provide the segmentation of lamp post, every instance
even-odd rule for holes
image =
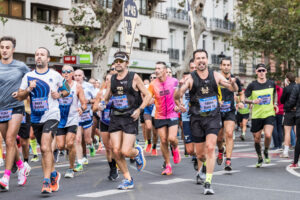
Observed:
[[[69,55],[72,55],[72,46],[74,45],[75,39],[75,34],[72,32],[67,32],[66,35],[67,41],[67,45],[69,48]]]

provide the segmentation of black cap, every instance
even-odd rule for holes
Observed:
[[[129,59],[129,55],[128,57],[127,53],[123,52],[118,52],[114,54],[114,60],[121,59],[119,60],[128,61]]]
[[[256,69],[260,68],[261,67],[262,67],[266,69],[268,68],[264,65],[266,64],[260,63],[258,65],[257,63]]]

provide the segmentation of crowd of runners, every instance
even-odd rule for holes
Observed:
[[[29,164],[29,152],[33,153],[30,162],[39,162],[40,157],[43,170],[42,195],[58,191],[61,177],[74,178],[74,173],[84,171],[84,165],[88,164],[87,149],[90,157],[94,157],[99,146],[101,150],[103,143],[109,168],[108,179],[115,182],[121,173],[124,178],[117,189],[125,190],[134,187],[134,181],[128,169],[126,158],[136,165],[137,171],[142,171],[146,166],[144,151],[157,157],[159,145],[164,162],[161,175],[173,175],[172,164],[179,164],[182,156],[191,156],[196,174],[196,183],[204,186],[204,194],[214,194],[212,187],[212,180],[215,164],[224,165],[224,170],[231,171],[234,166],[231,161],[234,146],[236,127],[241,129],[240,140],[244,141],[249,120],[254,139],[254,145],[258,160],[255,167],[260,168],[264,162],[268,165],[271,161],[269,154],[270,147],[282,152],[281,157],[287,158],[289,149],[293,147],[291,143],[291,134],[298,134],[295,146],[294,160],[289,167],[297,168],[300,151],[300,85],[295,83],[295,75],[290,72],[286,74],[283,89],[267,77],[268,70],[264,64],[257,64],[256,69],[256,79],[245,88],[239,79],[231,73],[232,64],[230,58],[225,57],[220,60],[220,72],[208,69],[208,53],[201,49],[194,51],[189,64],[189,71],[183,73],[183,77],[178,79],[172,77],[172,69],[168,67],[165,62],[158,61],[155,66],[155,71],[150,75],[150,79],[142,80],[138,74],[128,70],[129,56],[121,51],[114,54],[114,61],[101,82],[92,78],[87,82],[83,71],[79,69],[75,70],[69,65],[64,65],[61,74],[49,68],[50,52],[46,47],[38,47],[35,52],[36,67],[32,70],[22,62],[18,61],[13,58],[17,40],[11,37],[1,37],[0,42],[0,133],[0,165],[5,165],[4,174],[0,180],[0,190],[9,191],[10,174],[17,172],[19,186],[26,184],[31,168]],[[63,175],[55,169],[55,163],[63,151],[69,162],[69,167]],[[142,148],[136,138],[140,125],[146,145]],[[184,149],[179,148],[179,131],[184,142]],[[262,138],[264,138],[264,148],[260,147]],[[2,145],[5,141],[5,159]],[[42,156],[38,155],[38,145]],[[270,146],[273,139],[274,147]],[[18,152],[22,147],[22,154]]]

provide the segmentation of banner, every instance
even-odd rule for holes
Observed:
[[[138,15],[138,11],[137,6],[135,0],[124,0],[123,7],[124,30],[125,34],[125,42],[126,52],[129,56],[131,53],[134,35],[136,27]]]
[[[192,0],[187,0],[188,8],[189,23],[189,27],[191,35],[191,36],[193,47],[194,52],[196,49],[196,42],[195,38],[194,25],[193,12],[191,8],[191,6]]]

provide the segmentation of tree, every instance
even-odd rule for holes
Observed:
[[[3,25],[4,27],[5,23],[9,20],[8,19],[2,16],[0,16],[0,21]],[[3,9],[1,5],[0,8],[0,14],[4,13],[2,11]],[[2,1],[4,0],[0,0],[0,4]]]
[[[112,4],[111,9],[107,9],[109,1],[103,0],[84,0],[81,4],[77,4],[71,8],[70,13],[69,23],[68,25],[60,23],[57,25],[45,26],[46,29],[53,32],[53,36],[55,39],[55,45],[61,47],[61,49],[67,51],[67,44],[64,39],[66,32],[71,31],[77,35],[77,44],[74,45],[74,50],[78,51],[82,50],[86,52],[91,52],[93,56],[93,64],[97,65],[97,70],[95,70],[93,76],[101,79],[107,70],[109,51],[112,45],[115,34],[122,20],[123,2],[125,0],[112,0]],[[149,15],[153,11],[160,0],[149,0],[148,2],[151,8],[148,12]],[[65,28],[65,32],[57,33],[56,28],[62,26]]]
[[[237,48],[246,56],[253,52],[257,54],[263,53],[263,55],[268,57],[276,62],[276,68],[275,79],[280,79],[282,76],[281,66],[283,66],[284,71],[289,71],[299,69],[300,61],[300,4],[300,0],[239,0],[237,6],[237,18],[238,26],[237,33],[232,40],[233,46]]]

